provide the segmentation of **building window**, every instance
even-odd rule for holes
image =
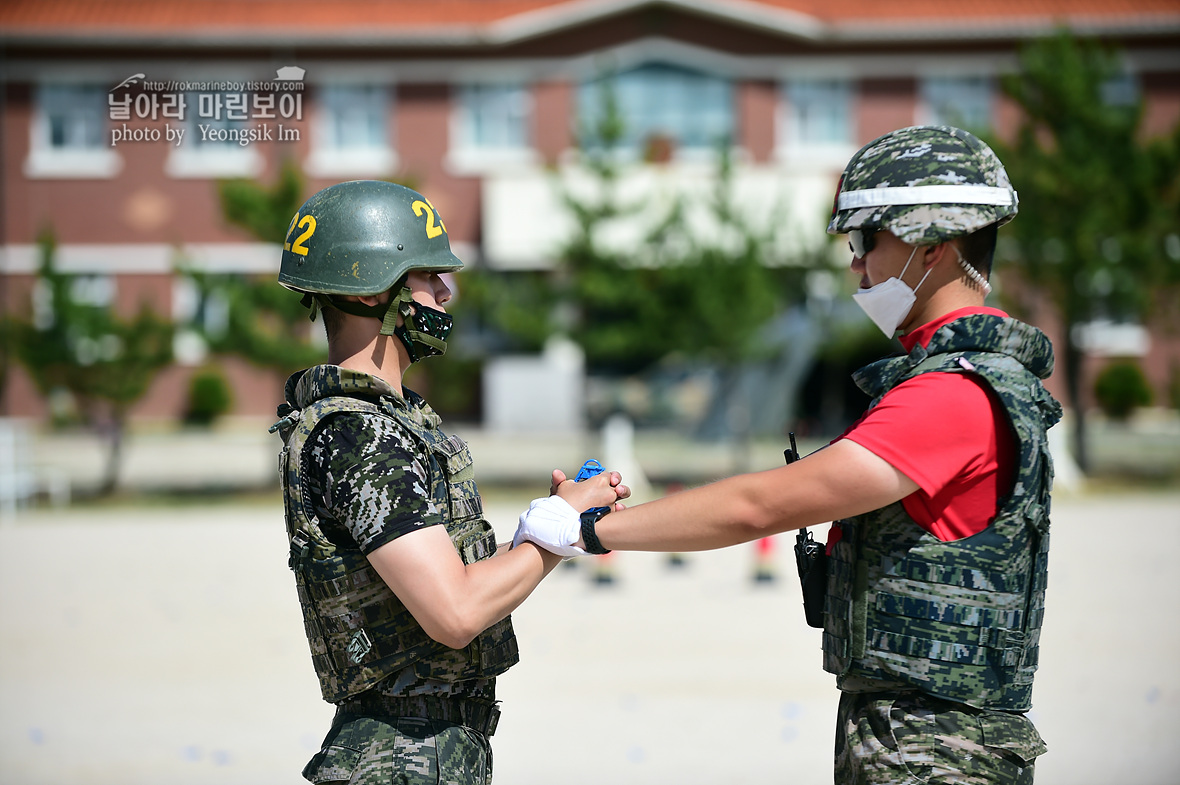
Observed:
[[[29,155],[23,168],[27,176],[38,178],[111,178],[121,169],[121,160],[108,139],[107,91],[102,86],[79,84],[43,84],[36,87],[34,99],[34,109],[30,133]]]
[[[622,125],[621,147],[624,151],[647,156],[660,155],[659,146],[669,146],[677,152],[706,152],[735,139],[734,105],[732,84],[729,80],[678,66],[651,63],[618,74],[584,83],[579,90],[578,101],[580,134],[588,147],[601,146],[599,130],[611,96],[617,105]]]
[[[47,122],[49,146],[56,150],[88,150],[102,147],[104,143],[104,132],[106,127],[104,93],[100,87],[77,85],[43,85],[39,92],[39,100]]]
[[[853,140],[850,118],[851,84],[846,80],[791,80],[786,85],[784,91],[787,119],[787,138],[783,141],[790,147],[813,147],[851,144]]]
[[[323,147],[336,150],[348,150],[382,148],[387,147],[386,130],[386,118],[388,103],[388,96],[385,88],[374,85],[326,85],[321,90],[321,142]]]
[[[263,160],[253,147],[259,142],[244,132],[252,121],[252,104],[248,93],[189,92],[184,97],[184,136],[180,143],[171,147],[165,166],[167,175],[177,178],[254,177],[261,172]]]
[[[926,123],[938,125],[950,125],[970,130],[985,131],[991,128],[992,108],[992,83],[987,77],[932,77],[924,80],[921,89]]]
[[[1134,75],[1129,73],[1121,73],[1103,82],[1100,89],[1100,94],[1104,105],[1112,107],[1135,107],[1141,101],[1140,87],[1138,81]]]
[[[461,87],[458,96],[459,119],[456,140],[459,147],[470,149],[497,150],[525,149],[529,146],[528,122],[531,116],[531,98],[524,86],[480,84]]]
[[[455,93],[455,108],[451,124],[451,143],[448,155],[448,164],[457,172],[475,172],[500,165],[533,162],[536,158],[531,142],[532,97],[527,86],[520,84],[475,83],[458,87]]]
[[[379,175],[390,174],[396,167],[396,157],[390,141],[389,124],[392,94],[388,86],[371,84],[327,84],[320,87],[312,149],[307,166],[312,176]]]

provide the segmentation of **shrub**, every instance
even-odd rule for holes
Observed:
[[[1138,363],[1133,360],[1119,360],[1107,365],[1099,374],[1095,382],[1095,396],[1100,407],[1107,416],[1115,420],[1126,420],[1136,408],[1149,405],[1152,401],[1151,389]]]
[[[232,405],[232,396],[227,382],[220,369],[209,367],[195,373],[190,381],[187,405],[183,420],[190,425],[209,426],[220,416],[228,412]]]

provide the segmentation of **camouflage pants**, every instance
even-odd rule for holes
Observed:
[[[369,717],[339,713],[320,750],[303,769],[303,777],[313,783],[347,783],[357,785],[490,785],[492,777],[492,754],[489,739],[476,730],[445,721],[411,717]]]
[[[903,784],[1006,785],[1032,785],[1035,760],[1047,748],[1030,721],[1024,715],[976,709],[916,693],[841,693],[836,732],[835,785]]]

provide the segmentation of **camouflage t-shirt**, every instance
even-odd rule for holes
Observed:
[[[359,412],[347,412],[333,416],[318,428],[306,447],[308,498],[325,534],[337,545],[359,548],[366,555],[402,535],[429,526],[444,523],[443,513],[428,493],[429,473],[421,453],[411,438],[391,418]]]
[[[307,444],[304,468],[308,500],[324,534],[340,547],[359,548],[365,555],[409,532],[446,522],[445,513],[430,495],[428,457],[393,418],[362,412],[343,412],[322,422]],[[477,679],[455,683],[420,677],[412,666],[385,679],[374,690],[389,696],[408,696],[428,694],[494,700],[494,679]],[[429,409],[423,400],[410,395],[406,403]]]

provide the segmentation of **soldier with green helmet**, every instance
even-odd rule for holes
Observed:
[[[314,783],[485,783],[491,780],[490,738],[497,724],[496,677],[519,660],[510,615],[562,558],[527,542],[499,549],[483,511],[468,447],[460,438],[443,433],[440,418],[420,396],[402,386],[402,376],[414,361],[445,352],[452,318],[444,311],[452,293],[441,275],[463,267],[452,253],[442,216],[422,194],[389,182],[358,181],[338,184],[314,194],[292,219],[284,244],[279,283],[302,294],[304,304],[323,316],[328,342],[328,363],[294,374],[287,382],[276,429],[284,441],[280,459],[290,556],[307,636],[323,699],[338,706],[331,730],[303,773]],[[535,509],[581,510],[614,504],[628,493],[617,474],[606,472],[588,481],[560,483],[554,496],[533,503]]]
[[[1002,164],[986,144],[960,128],[924,126],[897,130],[872,141],[851,158],[838,185],[828,232],[848,235],[860,288],[853,298],[889,338],[897,332],[905,353],[869,364],[853,377],[873,401],[861,419],[825,448],[779,468],[734,477],[604,516],[587,516],[578,545],[596,553],[608,549],[683,551],[712,549],[834,520],[826,547],[818,550],[822,584],[807,616],[822,619],[823,664],[841,691],[836,730],[835,779],[836,783],[1032,783],[1036,758],[1047,748],[1028,718],[1046,588],[1052,465],[1046,431],[1060,419],[1061,408],[1041,384],[1053,370],[1053,348],[1043,333],[985,304],[998,227],[1015,217],[1019,203]],[[521,527],[525,537],[545,545],[562,541],[558,533],[525,515]]]

